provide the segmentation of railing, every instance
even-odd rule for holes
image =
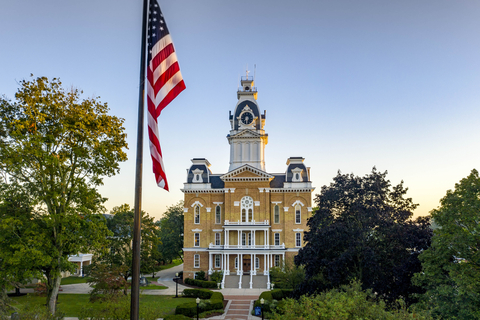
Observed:
[[[270,225],[268,220],[261,221],[257,221],[253,220],[249,222],[241,222],[240,220],[234,221],[225,220],[224,223],[224,225]]]
[[[220,250],[227,249],[285,249],[285,244],[279,245],[215,245],[212,243],[209,244],[209,249],[216,249]]]

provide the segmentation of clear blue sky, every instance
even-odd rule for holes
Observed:
[[[172,36],[187,89],[166,108],[159,119],[161,141],[171,192],[167,193],[155,185],[148,151],[145,147],[143,209],[159,218],[166,208],[184,198],[181,189],[192,157],[206,157],[211,163],[214,174],[228,171],[229,147],[226,137],[229,131],[228,111],[234,109],[239,76],[256,64],[256,82],[259,107],[267,110],[266,132],[270,135],[266,149],[266,167],[269,172],[284,172],[286,159],[291,156],[303,156],[307,166],[311,166],[311,179],[316,189],[331,182],[337,171],[365,175],[375,165],[379,171],[388,170],[390,179],[395,185],[403,179],[409,190],[408,195],[420,205],[415,214],[424,215],[439,205],[439,199],[473,168],[480,168],[480,1],[405,0],[401,1],[319,1],[289,1],[161,0],[160,4]],[[121,165],[121,174],[106,179],[100,193],[109,198],[107,209],[125,203],[133,204],[141,19],[142,1],[124,0],[43,0],[3,1],[0,5],[0,92],[13,99],[19,80],[34,76],[60,77],[66,87],[74,86],[84,90],[85,97],[96,95],[109,104],[112,113],[125,119],[129,148],[129,161]]]

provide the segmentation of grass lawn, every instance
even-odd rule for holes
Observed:
[[[61,285],[75,284],[82,283],[86,283],[88,279],[88,277],[87,277],[70,276],[61,279]]]
[[[89,294],[59,294],[57,307],[58,311],[64,312],[66,317],[78,317],[81,309],[89,307],[101,308],[101,303],[89,303]],[[173,314],[176,307],[179,304],[196,300],[193,298],[175,298],[172,296],[148,295],[142,295],[140,298],[140,306],[147,306],[156,308],[159,313],[158,317],[163,317],[169,314]],[[39,306],[44,306],[46,302],[46,297],[33,295],[34,294],[27,294],[29,295],[18,297],[13,297],[12,299],[18,302],[17,307],[38,305]]]

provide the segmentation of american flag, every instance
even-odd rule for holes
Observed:
[[[166,178],[161,150],[159,140],[157,119],[163,109],[182,91],[186,88],[185,84],[182,77],[171,37],[159,6],[157,0],[151,0],[149,7],[148,40],[148,61],[147,76],[148,124],[148,128],[150,144],[150,150],[153,163],[153,171],[155,175],[156,182],[158,186],[168,191],[168,184]]]

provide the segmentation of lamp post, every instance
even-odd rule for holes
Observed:
[[[260,300],[261,306],[261,310],[262,320],[264,320],[263,307],[265,302],[264,298],[261,298]]]
[[[199,308],[200,298],[197,297],[196,299],[197,309],[196,308],[197,312],[197,320],[199,320]]]
[[[179,277],[179,273],[176,273],[176,275],[174,279],[174,280],[176,284],[176,294],[175,298],[178,298],[178,285]]]

